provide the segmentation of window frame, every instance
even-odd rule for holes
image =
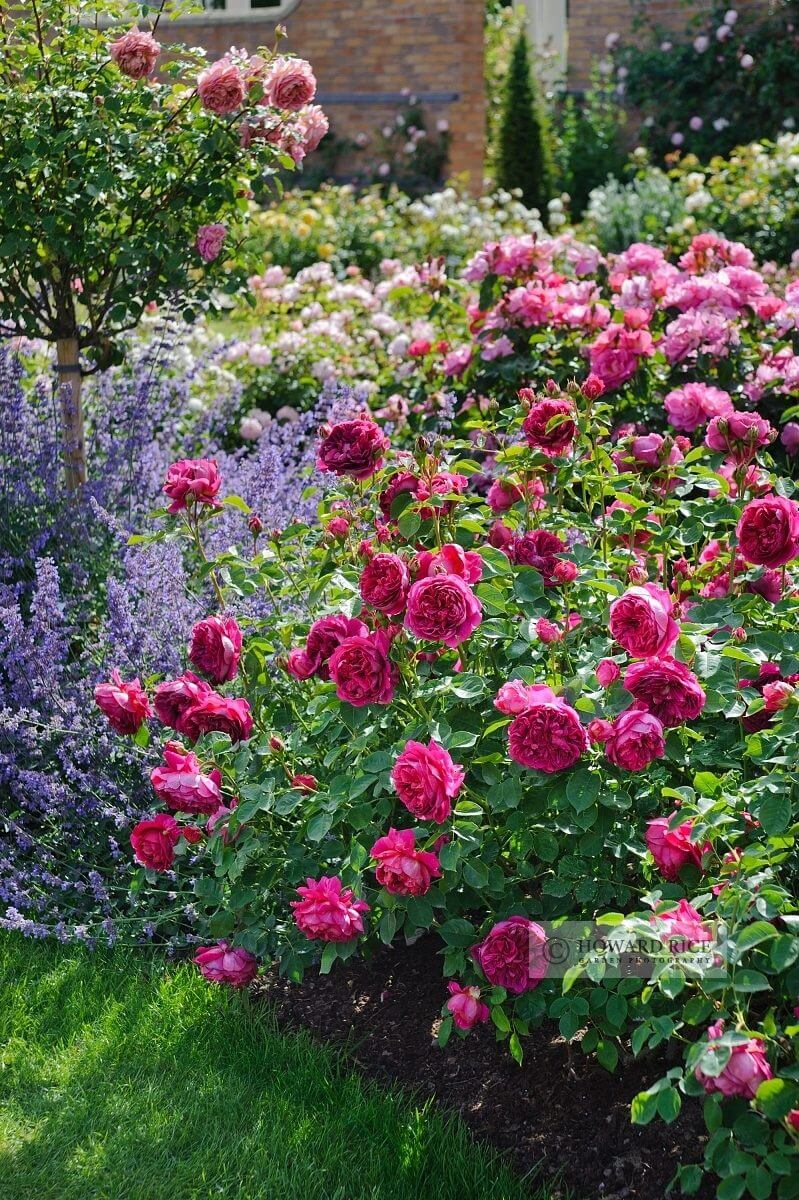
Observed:
[[[226,8],[209,8],[199,12],[186,14],[173,18],[172,23],[176,25],[217,23],[221,21],[238,22],[280,22],[292,13],[302,0],[281,0],[280,4],[272,7],[252,8],[249,0],[226,0]]]

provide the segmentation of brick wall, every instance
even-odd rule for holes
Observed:
[[[348,137],[361,132],[370,134],[399,108],[396,100],[383,103],[369,97],[400,93],[406,88],[421,99],[431,125],[440,117],[449,121],[451,137],[450,173],[467,174],[471,188],[478,191],[482,182],[484,151],[483,0],[302,0],[283,22],[288,29],[288,50],[310,61],[317,77],[321,99],[337,132]],[[263,20],[213,21],[159,27],[159,37],[202,45],[216,58],[233,44],[250,50],[273,41],[274,22],[265,14]],[[358,101],[346,100],[343,94],[357,94]],[[438,94],[439,99],[424,100],[426,94]]]
[[[604,53],[606,36],[612,32],[617,32],[628,38],[631,34],[632,24],[636,11],[642,11],[657,25],[681,31],[691,15],[712,9],[711,0],[696,0],[691,4],[680,3],[680,0],[569,0],[568,37],[568,83],[570,88],[581,89],[588,84],[592,63]],[[742,19],[747,11],[768,10],[770,0],[730,0],[730,7],[737,9]]]

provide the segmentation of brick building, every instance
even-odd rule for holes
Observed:
[[[681,30],[691,16],[714,8],[713,0],[693,0],[692,4],[678,0],[523,0],[528,13],[528,28],[531,42],[539,51],[551,53],[551,78],[561,78],[565,70],[568,87],[573,90],[583,90],[588,83],[592,64],[605,53],[605,41],[608,35],[615,32],[627,39],[631,38],[636,14],[641,14],[658,26]],[[769,10],[769,0],[730,0],[729,7],[738,11],[742,19],[753,10]]]
[[[287,50],[311,61],[319,86],[319,99],[339,135],[371,134],[382,122],[393,117],[409,92],[421,103],[432,124],[441,119],[448,121],[451,136],[450,171],[465,175],[477,190],[482,180],[485,129],[483,71],[483,0],[206,0],[206,13],[159,26],[159,37],[203,45],[216,58],[233,45],[251,50],[274,42],[274,25],[283,24],[288,31]]]

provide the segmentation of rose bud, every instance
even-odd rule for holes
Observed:
[[[314,792],[318,790],[318,782],[314,776],[309,774],[295,774],[290,781],[290,786],[295,789],[305,792]]]

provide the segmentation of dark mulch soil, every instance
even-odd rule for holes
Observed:
[[[368,961],[358,958],[336,964],[330,976],[308,975],[300,987],[272,975],[260,980],[256,991],[276,1006],[279,1021],[286,1027],[301,1026],[326,1039],[346,1044],[352,1060],[370,1077],[411,1086],[459,1114],[474,1134],[510,1155],[516,1167],[525,1173],[540,1166],[540,1178],[555,1185],[554,1195],[573,1195],[579,1200],[661,1200],[680,1160],[700,1160],[706,1134],[698,1103],[688,1099],[678,1120],[669,1127],[657,1119],[645,1128],[630,1125],[629,1104],[633,1096],[660,1076],[665,1066],[661,1061],[632,1062],[611,1075],[574,1048],[569,1049],[551,1025],[534,1032],[525,1042],[523,1065],[519,1068],[486,1025],[472,1032],[465,1042],[454,1036],[443,1051],[435,1044],[440,1008],[446,997],[435,940],[428,938],[413,945],[387,948]],[[704,1200],[714,1192],[710,1189],[697,1195]]]

